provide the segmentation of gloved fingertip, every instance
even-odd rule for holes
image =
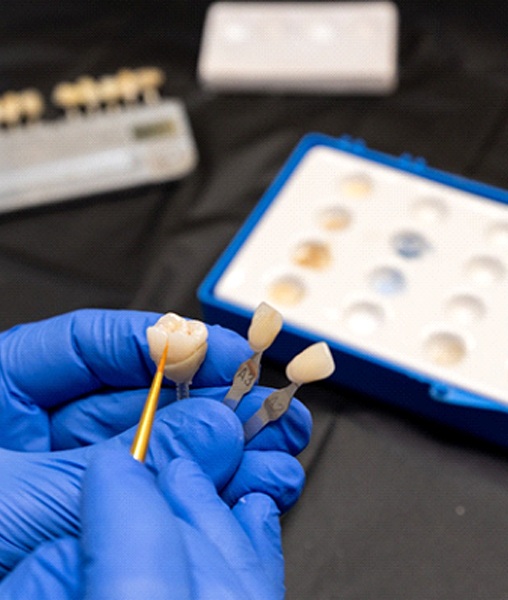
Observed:
[[[261,563],[266,579],[270,584],[271,589],[278,590],[274,597],[281,598],[285,597],[284,574],[284,559],[282,549],[281,535],[280,512],[274,500],[264,493],[251,493],[239,499],[233,510],[233,514],[248,537]]]
[[[305,484],[306,478],[305,472],[301,464],[294,458],[288,455],[282,455],[280,463],[276,472],[284,483],[280,494],[272,496],[280,509],[283,513],[288,511],[297,501],[301,495]]]
[[[153,430],[147,465],[159,472],[169,460],[180,457],[187,458],[197,463],[208,476],[221,488],[232,475],[241,461],[244,445],[242,426],[236,415],[224,405],[208,398],[193,397],[173,404],[159,411]]]
[[[261,536],[261,532],[265,539],[279,540],[281,532],[280,518],[281,512],[273,498],[266,494],[259,492],[254,492],[246,495],[239,499],[232,510],[238,520],[251,538]]]
[[[251,514],[261,523],[263,523],[270,519],[280,517],[281,512],[277,504],[272,497],[265,493],[259,492],[253,492],[239,498],[232,510],[238,510],[247,511]]]
[[[280,494],[273,496],[283,514],[288,511],[296,504],[302,494],[306,479],[305,472],[302,466],[297,460],[294,460],[285,466],[284,477],[285,485]]]
[[[296,503],[302,492],[305,482],[305,471],[297,459],[283,452],[269,451],[260,451],[246,450],[242,462],[234,476],[221,492],[221,496],[228,505],[233,506],[243,497],[250,493],[259,492],[271,496],[282,513],[286,512]]]
[[[243,431],[241,423],[236,415],[224,404],[205,397],[195,396],[175,403],[160,411],[157,416],[154,429],[171,430],[175,438],[179,437],[182,442],[189,442],[196,441],[203,443],[208,439],[215,442],[218,450],[223,451],[243,446]],[[185,456],[184,452],[177,456]],[[179,432],[184,435],[177,436]]]
[[[199,387],[208,386],[218,386],[230,384],[239,365],[251,355],[252,351],[249,346],[247,340],[235,332],[219,325],[207,325],[208,333],[208,348],[205,360],[198,371],[194,380],[194,384]]]

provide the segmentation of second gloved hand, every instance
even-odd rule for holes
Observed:
[[[238,416],[222,404],[211,399],[193,398],[169,405],[158,412],[146,465],[157,474],[176,458],[183,457],[196,462],[231,506],[241,497],[251,492],[264,491],[273,497],[283,511],[298,499],[303,483],[301,468],[289,454],[302,450],[308,441],[310,430],[310,421],[307,413],[287,413],[280,421],[264,431],[244,450],[243,433]],[[77,536],[80,530],[80,513],[79,508],[83,473],[94,456],[105,447],[122,449],[127,452],[135,435],[132,429],[114,438],[88,447],[58,452],[31,453],[0,450],[0,577],[4,575],[43,542],[70,535]],[[255,391],[248,399],[258,405],[263,398]]]
[[[42,545],[19,565],[0,585],[0,596],[5,600],[13,600],[21,597],[42,600],[135,600],[142,598],[158,600],[280,600],[284,597],[283,568],[278,507],[268,495],[257,493],[241,497],[232,509],[218,497],[214,484],[197,464],[186,459],[176,459],[160,472],[158,482],[147,470],[124,452],[106,448],[95,456],[84,476],[81,540],[66,538]]]

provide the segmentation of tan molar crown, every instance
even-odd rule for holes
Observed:
[[[206,356],[208,331],[204,323],[200,321],[185,319],[175,313],[167,313],[158,320],[155,325],[147,328],[147,337],[150,355],[153,361],[157,364],[161,357],[167,342],[168,346],[168,353],[164,373],[167,378],[176,383],[190,383]]]

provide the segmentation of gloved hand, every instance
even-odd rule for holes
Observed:
[[[137,463],[123,451],[109,449],[95,455],[84,477],[81,541],[69,537],[45,544],[21,563],[0,585],[1,599],[36,598],[40,600],[136,600],[143,597],[152,600],[280,600],[284,597],[283,570],[278,508],[270,497],[261,493],[249,494],[239,499],[231,510],[219,497],[212,481],[197,464],[185,459],[174,459],[159,474],[158,483],[143,465]]]
[[[191,398],[170,405],[158,411],[146,464],[154,473],[158,473],[172,460],[178,457],[188,458],[197,463],[229,505],[234,506],[240,498],[251,492],[261,491],[273,497],[281,510],[286,510],[298,497],[302,484],[301,468],[290,455],[299,452],[308,442],[311,424],[309,414],[303,406],[296,402],[288,413],[277,422],[271,424],[250,442],[244,451],[243,434],[239,417],[224,405],[209,398]],[[72,450],[42,453],[16,452],[0,448],[0,578],[43,542],[68,535],[77,536],[80,529],[79,505],[83,472],[98,452],[120,447],[126,453],[132,444],[135,428],[104,442]],[[245,411],[254,412],[266,396],[267,391],[257,388],[245,398]]]
[[[138,421],[155,368],[149,356],[145,332],[161,315],[146,312],[87,309],[73,312],[35,323],[18,326],[0,334],[0,447],[28,451],[42,451],[75,447],[107,439],[133,426]],[[201,387],[227,386],[231,381],[237,367],[251,352],[246,341],[235,332],[213,325],[209,330],[207,357],[193,381],[194,394]],[[174,390],[164,388],[160,401],[162,407],[174,400]]]

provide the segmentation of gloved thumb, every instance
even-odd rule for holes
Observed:
[[[142,464],[133,459],[126,451],[105,447],[90,463],[83,482],[82,523],[82,548],[86,597],[95,600],[137,600],[144,597],[153,600],[191,600],[190,574],[177,521],[156,484],[154,475]]]

